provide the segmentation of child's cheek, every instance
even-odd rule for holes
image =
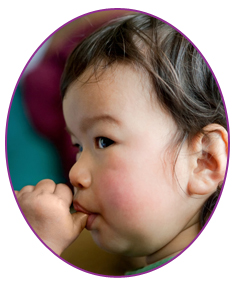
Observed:
[[[127,167],[122,166],[120,169],[110,169],[105,172],[104,175],[99,178],[99,196],[100,196],[99,200],[102,206],[103,212],[113,216],[118,217],[117,215],[120,215],[120,217],[135,217],[136,210],[139,209],[142,204],[141,193],[139,193],[140,188],[138,184],[137,186],[136,180],[129,171]]]

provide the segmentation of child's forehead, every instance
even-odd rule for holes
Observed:
[[[160,106],[157,97],[149,78],[140,68],[129,65],[120,65],[114,65],[102,70],[95,74],[94,68],[90,67],[75,81],[70,86],[67,91],[66,96],[63,101],[63,105],[72,107],[71,109],[75,110],[75,114],[83,115],[106,114],[111,115],[116,119],[120,119],[122,115],[128,115],[127,119],[130,122],[134,121],[135,117],[139,118],[143,118],[145,114],[151,117],[158,118],[165,113],[169,116],[167,111]]]
[[[153,86],[149,77],[148,73],[141,68],[136,65],[132,64],[124,63],[115,63],[111,65],[110,64],[107,68],[104,64],[97,67],[93,66],[93,65],[87,68],[68,88],[68,90],[75,87],[79,89],[86,90],[90,89],[91,86],[96,84],[103,89],[108,88],[111,86],[118,85],[117,89],[122,83],[124,84],[123,89],[128,89],[130,84],[133,91],[136,85],[141,86],[142,90],[148,93],[143,94],[153,94],[154,92]]]

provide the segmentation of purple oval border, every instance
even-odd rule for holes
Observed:
[[[192,41],[178,29],[172,25],[168,22],[162,19],[157,16],[138,10],[123,8],[108,8],[106,9],[96,10],[82,15],[75,18],[62,25],[46,38],[41,44],[35,51],[29,59],[21,73],[17,82],[14,89],[11,99],[8,111],[5,132],[5,153],[8,175],[10,183],[15,199],[20,210],[25,220],[33,232],[40,241],[57,257],[64,262],[77,269],[90,274],[103,277],[114,278],[121,278],[132,277],[142,275],[156,270],[166,265],[178,257],[191,246],[200,235],[203,231],[209,222],[213,215],[219,202],[225,185],[229,163],[230,153],[230,131],[227,111],[225,103],[221,89],[216,77],[208,62],[200,51]],[[195,47],[206,63],[210,70],[215,80],[220,92],[224,107],[227,122],[228,136],[228,152],[226,169],[223,183],[221,191],[214,208],[211,214],[206,223],[196,237],[190,244],[171,260],[165,263],[154,269],[137,274],[129,275],[117,276],[105,275],[91,272],[80,268],[63,259],[48,247],[36,233],[31,226],[25,217],[21,209],[17,199],[15,195],[13,187],[9,170],[7,152],[7,138],[8,124],[10,112],[14,96],[19,83],[27,67],[33,58],[40,48],[44,45],[47,40],[51,37],[59,30],[68,24],[75,20],[91,14],[104,11],[112,11],[117,10],[130,11],[145,14],[158,19],[167,24],[177,31],[182,35]]]

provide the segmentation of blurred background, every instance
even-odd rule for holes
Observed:
[[[75,160],[75,149],[71,146],[70,138],[65,130],[65,124],[62,113],[62,105],[59,88],[61,75],[67,58],[75,46],[84,38],[105,23],[124,14],[132,14],[132,11],[116,10],[103,11],[84,16],[69,23],[51,36],[40,48],[34,56],[26,68],[20,80],[11,103],[8,121],[7,132],[7,159],[11,182],[14,190],[19,190],[26,185],[34,185],[41,180],[48,178],[53,180],[57,183],[65,183],[71,187],[68,177],[68,173]],[[140,259],[135,259],[131,260],[126,258],[110,254],[99,249],[94,243],[88,231],[84,230],[76,241],[62,254],[62,258],[72,264],[82,269],[99,274],[110,275],[121,275],[127,270],[131,270],[138,266]]]

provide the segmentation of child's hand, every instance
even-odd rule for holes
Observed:
[[[53,251],[59,255],[76,239],[84,228],[88,217],[88,215],[78,212],[71,214],[70,211],[70,206],[72,202],[73,195],[69,187],[64,184],[60,184],[56,185],[52,180],[42,180],[35,186],[26,186],[19,191],[15,191],[20,206],[25,216],[32,227],[38,235]]]

